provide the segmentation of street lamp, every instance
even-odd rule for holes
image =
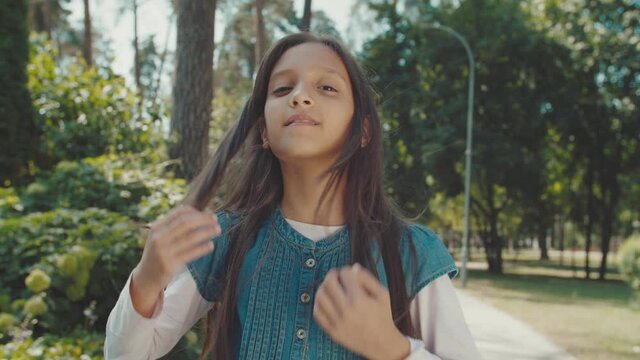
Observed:
[[[466,285],[467,271],[467,264],[469,256],[469,218],[470,196],[471,163],[472,149],[472,137],[473,115],[474,82],[475,78],[475,63],[471,49],[464,37],[450,27],[435,24],[426,26],[427,29],[434,29],[444,31],[452,35],[461,42],[465,49],[468,58],[469,66],[468,96],[467,115],[467,123],[466,146],[465,155],[466,159],[465,172],[464,214],[463,239],[461,275],[461,285],[464,289]]]

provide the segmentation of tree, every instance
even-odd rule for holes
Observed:
[[[92,37],[91,20],[91,16],[89,0],[84,0],[84,27],[83,50],[83,56],[88,66],[93,66],[92,47]]]
[[[80,56],[70,57],[63,63],[54,61],[58,55],[58,49],[40,36],[32,38],[30,59],[28,68],[29,90],[32,95],[31,101],[38,107],[35,117],[39,138],[35,147],[38,151],[34,164],[41,170],[51,170],[58,162],[102,155],[107,153],[138,152],[157,145],[154,138],[152,119],[146,119],[141,123],[133,121],[132,115],[135,104],[135,94],[127,88],[123,77],[116,75],[109,67],[86,67]]]
[[[305,0],[303,12],[303,15],[300,27],[300,30],[304,32],[308,32],[311,28],[311,5],[312,1],[310,0]]]
[[[193,179],[199,171],[206,158],[208,151],[207,147],[213,87],[214,16],[216,3],[212,1],[200,1],[178,0],[177,5],[177,36],[175,82],[173,89],[174,106],[171,121],[171,131],[176,141],[170,145],[169,153],[170,159],[181,159],[181,164],[176,170],[176,174],[189,180]]]
[[[144,99],[143,88],[141,82],[141,75],[140,52],[139,38],[138,19],[138,13],[139,5],[138,0],[133,0],[131,3],[131,7],[133,15],[134,33],[133,45],[134,49],[134,76],[136,85],[139,95],[140,99]],[[139,110],[141,107],[139,105]]]
[[[397,11],[395,2],[373,6],[379,15],[378,21],[386,24],[389,30],[365,45],[365,66],[377,70],[373,77],[376,88],[383,89],[382,113],[389,140],[387,146],[388,166],[394,175],[391,179],[391,193],[405,209],[419,214],[421,207],[434,192],[441,191],[448,196],[455,196],[462,191],[462,185],[468,64],[461,45],[448,34],[433,31],[423,25],[436,20],[454,28],[470,42],[477,64],[474,139],[474,163],[472,191],[472,211],[485,251],[490,272],[502,273],[502,251],[506,235],[500,232],[514,227],[501,224],[505,210],[513,208],[525,199],[525,194],[540,195],[545,188],[543,159],[538,155],[543,147],[548,122],[552,113],[546,108],[559,109],[563,105],[555,100],[556,79],[562,72],[562,62],[555,60],[555,55],[562,50],[557,44],[531,28],[530,19],[518,3],[468,0],[456,7],[432,8],[429,2],[412,1],[413,10],[406,16]],[[430,176],[434,179],[431,186],[427,180]]]
[[[573,66],[567,68],[579,85],[574,91],[578,112],[584,115],[576,125],[560,123],[565,138],[575,139],[575,157],[586,159],[583,179],[587,188],[586,195],[587,221],[586,225],[587,249],[591,246],[592,219],[598,216],[600,224],[600,243],[603,255],[599,271],[599,279],[605,279],[611,238],[617,231],[623,184],[626,176],[640,166],[638,156],[640,125],[637,120],[640,116],[640,101],[637,96],[640,86],[637,79],[640,75],[640,56],[637,51],[640,39],[637,35],[639,6],[637,2],[629,0],[603,3],[579,0],[561,2],[538,2],[538,8],[543,10],[542,16],[550,34],[572,51]]]
[[[28,23],[31,31],[46,33],[49,39],[54,40],[54,32],[58,29],[68,29],[69,25],[66,18],[71,12],[63,6],[69,3],[69,0],[28,0]]]
[[[27,173],[28,163],[34,158],[38,136],[35,124],[30,95],[27,85],[27,66],[29,55],[29,49],[27,19],[28,9],[26,0],[15,1],[11,0],[3,0],[0,5],[3,10],[0,14],[0,83],[4,85],[0,89],[0,143],[0,180],[4,185],[7,180],[14,180]]]
[[[259,64],[265,51],[265,29],[263,15],[263,0],[255,0],[254,4],[255,14],[255,26],[256,30],[255,47],[254,46],[255,54],[255,59],[254,64]]]

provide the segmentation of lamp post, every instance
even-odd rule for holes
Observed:
[[[469,257],[469,218],[470,196],[471,163],[472,149],[473,106],[475,71],[475,63],[471,49],[464,37],[450,27],[435,24],[433,25],[427,25],[426,29],[431,29],[442,30],[452,35],[461,42],[465,49],[468,58],[469,66],[468,94],[467,117],[466,149],[465,152],[466,161],[465,168],[465,176],[464,213],[463,238],[461,276],[461,285],[464,289],[466,285],[467,275],[467,264]]]

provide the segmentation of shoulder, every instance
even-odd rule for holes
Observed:
[[[458,271],[457,267],[451,255],[441,239],[434,231],[420,224],[409,224],[404,230],[401,242],[401,255],[403,262],[403,267],[408,284],[409,295],[413,297],[423,288],[436,279],[445,274],[446,274],[452,279],[457,275]]]

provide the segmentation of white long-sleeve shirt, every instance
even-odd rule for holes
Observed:
[[[201,318],[206,315],[213,304],[201,296],[193,279],[186,267],[177,274],[157,300],[153,314],[150,318],[145,318],[134,309],[130,295],[130,287],[131,275],[121,292],[118,300],[108,319],[104,349],[106,359],[156,359],[169,352],[186,332]],[[411,318],[419,338],[407,338],[411,347],[411,353],[405,360],[419,360],[450,359],[461,360],[481,358],[467,326],[451,280],[446,274],[438,278],[422,289],[410,303]],[[287,219],[290,225],[302,234],[316,242],[342,227],[306,224]]]

